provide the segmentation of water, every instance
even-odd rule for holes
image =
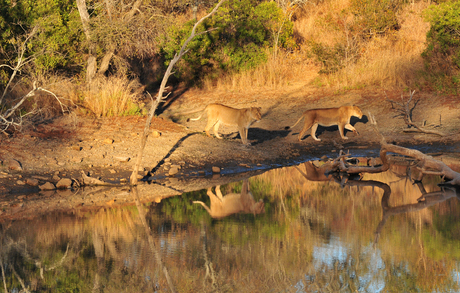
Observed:
[[[320,172],[313,172],[322,162],[307,163],[268,171],[222,178],[194,178],[192,184],[175,180],[141,185],[136,190],[104,188],[55,195],[26,195],[16,213],[3,214],[1,230],[1,263],[5,277],[0,287],[17,293],[26,288],[32,292],[302,292],[458,292],[460,288],[460,208],[457,190],[438,187],[439,177],[425,177],[420,184],[408,178],[406,165],[393,165],[389,171],[379,174],[366,174],[360,179],[331,181]],[[41,216],[32,218],[26,216],[27,206]],[[223,196],[226,207],[219,206],[219,189]],[[168,191],[172,195],[163,199],[157,195]],[[197,187],[195,191],[182,193],[180,186],[187,190]],[[423,192],[426,199],[418,201]]]

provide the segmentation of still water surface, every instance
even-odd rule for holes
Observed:
[[[6,288],[10,292],[57,292],[354,292],[458,292],[460,288],[460,208],[457,190],[438,188],[439,178],[425,177],[423,181],[416,183],[408,177],[405,166],[392,166],[391,170],[380,174],[368,174],[354,180],[337,182],[312,169],[321,162],[308,162],[297,166],[275,169],[247,179],[164,199],[160,202],[140,203],[138,191],[133,189],[129,194],[137,204],[114,208],[105,208],[76,213],[53,212],[34,219],[3,222],[1,232],[2,290]],[[426,194],[424,201],[416,201],[422,194]]]

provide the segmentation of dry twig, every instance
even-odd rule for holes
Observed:
[[[441,132],[434,130],[430,130],[419,126],[412,121],[412,113],[418,102],[418,100],[413,102],[415,103],[411,109],[410,104],[412,100],[415,90],[410,92],[410,96],[406,103],[402,95],[401,96],[401,102],[394,101],[389,99],[385,92],[386,99],[392,104],[392,108],[395,109],[398,114],[397,116],[401,116],[410,129],[412,126],[416,129],[405,130],[408,132],[419,132],[428,134],[432,134],[440,136],[445,136],[445,134]]]

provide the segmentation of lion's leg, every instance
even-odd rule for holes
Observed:
[[[300,141],[301,141],[306,132],[312,127],[313,123],[311,120],[306,117],[305,118],[304,126],[303,128],[299,134],[298,139]]]
[[[209,130],[219,121],[217,120],[216,120],[208,118],[207,124],[205,128],[205,131],[208,137],[212,137],[211,136],[209,132]]]
[[[315,123],[311,128],[311,134],[312,138],[316,141],[320,141],[322,140],[316,137],[316,132],[319,124],[317,123]]]
[[[220,188],[220,185],[218,185],[215,187],[215,191],[217,196],[221,201],[223,200],[223,196]]]
[[[359,133],[357,131],[351,124],[347,123],[344,128],[353,132],[354,133],[356,134],[354,135],[359,135]]]
[[[251,144],[249,142],[248,144],[247,137],[248,133],[248,129],[244,127],[240,127],[239,129],[239,133],[242,140],[242,143],[245,145]]]
[[[216,124],[214,126],[214,132],[215,136],[219,139],[221,139],[223,138],[219,135],[218,130],[218,129],[220,125],[220,120],[217,120]]]
[[[344,135],[344,130],[346,126],[346,123],[345,125],[343,124],[338,124],[339,132],[342,139],[346,140],[349,138],[345,136]]]

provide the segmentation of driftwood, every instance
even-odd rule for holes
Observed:
[[[410,92],[410,97],[405,103],[403,96],[401,96],[401,102],[394,101],[389,99],[385,92],[386,99],[392,104],[393,109],[395,109],[398,114],[397,116],[401,116],[409,128],[404,132],[417,132],[421,133],[432,134],[440,136],[445,136],[445,134],[439,131],[427,129],[417,125],[417,124],[412,121],[412,113],[414,109],[418,102],[419,101],[415,101],[413,107],[409,107],[413,97],[415,90]],[[413,127],[414,129],[410,129]]]
[[[363,173],[378,173],[383,172],[389,169],[388,153],[393,153],[414,159],[415,163],[412,167],[416,168],[420,173],[418,180],[422,179],[424,175],[440,175],[445,180],[449,180],[445,183],[452,185],[460,186],[460,173],[453,170],[443,162],[435,159],[431,156],[425,154],[417,150],[403,147],[387,143],[383,135],[379,132],[375,118],[372,114],[369,114],[369,120],[380,140],[381,147],[380,152],[381,165],[373,166],[356,166],[347,162],[349,155],[345,154],[341,151],[339,157],[332,161],[326,170],[322,170],[327,174],[340,173],[344,173],[349,175]],[[343,181],[344,176],[339,176],[342,180],[342,185],[347,181]]]

